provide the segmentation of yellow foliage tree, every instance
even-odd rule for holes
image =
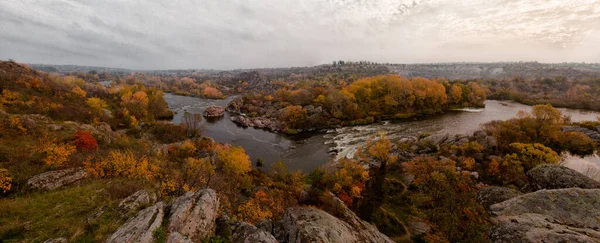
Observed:
[[[86,104],[96,113],[101,113],[103,109],[107,108],[108,106],[102,99],[95,97],[91,97],[86,100]]]
[[[12,186],[12,176],[11,178],[7,169],[0,168],[0,190],[4,193],[9,192]]]
[[[220,166],[223,171],[228,174],[239,175],[243,174],[249,171],[251,167],[251,162],[249,156],[247,155],[242,147],[226,145],[220,145],[217,149],[217,159],[221,162]]]
[[[87,93],[82,89],[80,87],[76,86],[77,87],[74,87],[71,91],[76,97],[83,98],[85,97]]]

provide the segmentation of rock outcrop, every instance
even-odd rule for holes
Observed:
[[[600,203],[600,189],[591,189],[570,188],[566,189],[542,190],[519,196],[503,202],[495,204],[490,207],[492,215],[496,216],[491,220],[495,224],[490,231],[490,237],[493,242],[586,242],[600,242],[600,211],[598,207]]]
[[[154,192],[150,192],[147,190],[140,190],[124,199],[119,203],[118,207],[121,211],[122,212],[130,212],[136,209],[141,206],[154,204],[157,200],[157,196]]]
[[[127,242],[153,242],[153,232],[161,226],[164,217],[165,205],[163,202],[159,202],[159,203],[140,211],[136,216],[130,219],[116,230],[108,239],[106,242],[116,243]]]
[[[68,185],[83,179],[89,175],[84,168],[72,168],[66,169],[46,172],[35,176],[31,178],[27,181],[27,185],[33,188],[37,189],[52,190],[63,186]]]
[[[278,121],[272,120],[268,118],[262,117],[254,117],[252,118],[240,115],[241,116],[235,116],[230,118],[230,120],[245,127],[252,127],[264,129],[267,129],[274,132],[278,132],[282,130],[282,124]]]
[[[600,182],[594,180],[572,169],[558,165],[544,164],[535,167],[527,172],[526,174],[528,181],[528,188],[532,190],[549,189],[572,188],[582,188],[587,189],[600,188]]]
[[[225,108],[217,106],[211,106],[207,108],[206,109],[203,114],[206,117],[219,117],[223,116],[225,112]]]
[[[274,223],[273,230],[274,235],[281,242],[394,242],[383,234],[378,231],[376,227],[360,219],[337,198],[333,196],[333,202],[335,207],[339,210],[340,218],[337,218],[330,214],[321,210],[313,208],[297,207],[288,208],[285,213],[282,221]]]
[[[159,202],[154,205],[142,210],[115,231],[106,242],[153,242],[153,232],[165,222],[169,222],[166,226],[167,234],[167,242],[179,243],[184,242],[201,242],[215,235],[216,220],[218,213],[219,202],[215,191],[211,189],[207,189],[194,192],[189,192],[182,196],[177,198],[167,206],[164,202]],[[146,191],[138,191],[121,203],[124,205],[134,205],[138,202],[143,202],[155,200],[155,195]]]
[[[592,130],[587,128],[576,126],[563,126],[561,130],[564,132],[579,132],[584,134],[597,142],[600,142],[600,129],[597,131]]]
[[[169,206],[169,210],[170,214],[167,229],[168,233],[177,232],[195,242],[199,242],[212,236],[215,234],[216,223],[215,222],[218,216],[219,203],[216,192],[210,189],[193,192],[189,192],[182,196],[175,199]]]
[[[502,202],[515,197],[522,195],[522,193],[514,189],[504,187],[490,186],[477,190],[476,201],[487,209],[492,205],[498,203]]]
[[[276,243],[278,242],[272,234],[257,227],[244,222],[239,222],[234,225],[233,229],[232,240],[233,243]]]
[[[169,234],[167,239],[166,242],[167,243],[195,243],[192,241],[188,238],[177,232],[174,232]]]
[[[47,239],[49,240],[44,241],[44,243],[66,243],[69,241],[65,238],[61,237],[62,238]]]

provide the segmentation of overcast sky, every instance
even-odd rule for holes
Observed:
[[[366,60],[380,62],[411,63],[467,61],[481,61],[600,62],[600,0],[303,0],[103,0],[0,0],[0,59],[13,59],[19,62],[33,63],[70,64],[149,69],[212,68],[220,69],[266,67],[307,66],[328,63],[334,60]]]

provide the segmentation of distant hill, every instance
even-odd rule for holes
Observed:
[[[363,62],[347,62],[339,61],[332,64],[327,64],[309,67],[269,68],[222,70],[194,69],[172,70],[136,70],[116,68],[67,65],[29,64],[32,68],[47,72],[56,72],[62,74],[76,72],[106,72],[112,74],[125,74],[134,72],[168,76],[184,76],[201,73],[217,78],[238,76],[244,73],[256,71],[261,73],[267,80],[280,79],[292,80],[318,77],[333,76],[337,78],[358,77],[371,76],[392,73],[407,77],[443,78],[452,79],[505,79],[519,77],[527,79],[544,78],[551,78],[559,76],[563,76],[569,79],[583,79],[600,77],[600,64],[574,63],[561,63],[549,64],[534,62],[509,62],[487,63],[435,63],[413,64],[398,64]]]

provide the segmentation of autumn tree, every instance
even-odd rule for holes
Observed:
[[[217,168],[218,169],[222,170],[226,173],[232,175],[240,175],[245,173],[249,171],[251,167],[251,162],[249,156],[245,152],[243,148],[238,146],[225,145],[221,145],[216,149],[217,153],[217,157],[220,163]]]
[[[529,170],[540,164],[557,164],[560,159],[559,155],[551,149],[541,144],[535,143],[536,144],[513,143],[510,146],[512,152],[505,155],[499,168],[500,172],[498,175],[507,183],[521,183],[524,178],[524,174]]]
[[[430,157],[420,157],[406,164],[406,172],[414,176],[413,188],[410,193],[409,198],[413,208],[413,213],[432,224],[432,231],[425,236],[426,239],[437,239],[437,242],[487,242],[487,230],[489,226],[489,220],[485,210],[476,200],[476,192],[475,183],[467,172],[458,172],[454,161],[449,160],[443,161],[437,160]]]
[[[288,106],[284,109],[283,113],[283,117],[282,117],[285,122],[290,125],[291,128],[301,128],[303,123],[306,121],[307,114],[306,110],[303,109],[302,106]]]
[[[134,93],[131,91],[125,91],[121,98],[121,105],[128,110],[130,114],[138,120],[145,118],[148,114],[148,108],[149,100],[146,92],[142,91],[137,91]]]
[[[360,204],[360,213],[362,218],[369,219],[375,210],[383,201],[383,186],[388,170],[388,166],[396,162],[397,160],[397,156],[390,154],[392,149],[392,144],[385,133],[380,133],[377,138],[369,138],[364,146],[363,146],[358,149],[357,156],[362,163],[370,168],[370,177],[372,178],[367,184],[366,194]]]

